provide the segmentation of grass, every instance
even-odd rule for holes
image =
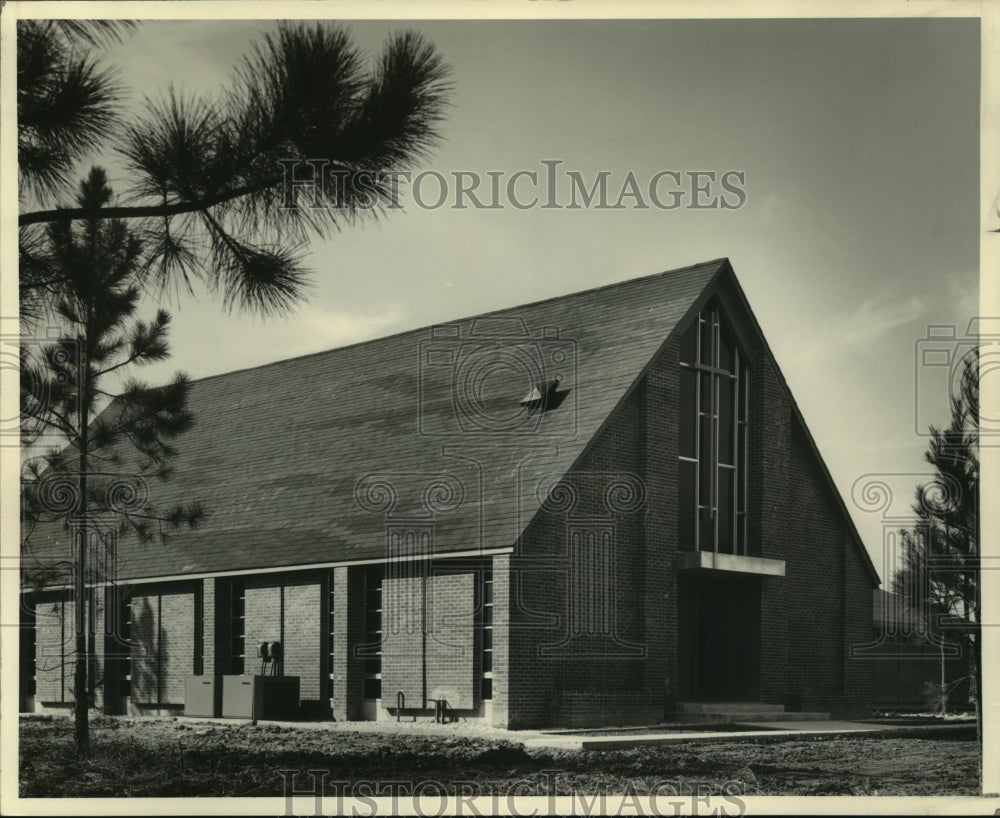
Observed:
[[[483,795],[508,792],[515,783],[537,794],[648,793],[666,781],[681,794],[707,786],[714,792],[772,795],[978,795],[978,762],[975,740],[968,726],[923,737],[807,736],[783,741],[727,742],[644,747],[602,752],[525,747],[517,741],[465,734],[435,735],[420,731],[381,732],[307,728],[261,723],[188,721],[180,719],[97,718],[92,725],[92,757],[81,762],[73,758],[72,725],[70,718],[23,718],[20,725],[20,793],[22,797],[111,797],[284,796],[282,770],[329,770],[328,782],[355,781],[439,782],[450,794],[470,786]]]

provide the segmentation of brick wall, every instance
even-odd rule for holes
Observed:
[[[786,559],[790,489],[788,462],[791,433],[791,404],[770,358],[761,349],[753,359],[749,387],[748,549],[750,555],[774,559]],[[762,579],[760,650],[760,697],[763,702],[786,705],[789,694],[786,673],[791,657],[788,652],[787,633],[788,618],[786,597],[790,578],[793,583],[798,579],[786,576]]]
[[[297,572],[284,574],[266,574],[246,577],[245,628],[246,662],[244,671],[248,674],[260,673],[261,663],[257,653],[259,643],[277,641],[282,643],[284,654],[284,674],[300,676],[300,697],[307,708],[318,706],[326,699],[327,655],[327,639],[324,596],[325,578],[320,572]],[[270,673],[270,664],[264,669]]]
[[[22,654],[22,685],[29,688],[33,671],[35,676],[35,701],[42,703],[67,703],[73,701],[74,676],[76,663],[75,602],[70,591],[58,591],[27,597],[22,602],[33,612],[32,623],[35,629],[33,637],[22,632],[22,648],[35,648]],[[116,670],[107,663],[107,651],[120,652],[128,650],[116,640],[118,624],[107,609],[105,588],[96,588],[91,593],[91,607],[94,632],[88,639],[89,682],[93,687],[92,702],[107,713],[120,712],[121,702],[116,679],[105,674]]]
[[[643,444],[640,449],[638,466],[646,484],[646,509],[642,519],[644,640],[647,647],[643,686],[645,693],[666,712],[676,699],[680,669],[678,665],[679,589],[675,566],[678,549],[678,510],[677,497],[679,473],[678,454],[679,416],[676,408],[680,389],[679,340],[672,339],[649,368],[639,395],[644,407],[639,419]]]
[[[294,575],[287,578],[284,590],[284,670],[286,675],[297,675],[301,677],[300,696],[303,701],[318,702],[326,698],[327,659],[326,623],[323,617],[325,606],[323,597],[324,583],[318,573],[307,575]]]
[[[511,557],[507,555],[497,555],[492,558],[493,598],[493,638],[492,722],[495,726],[508,727],[510,720],[510,662],[511,658],[510,645],[510,613]]]
[[[563,481],[564,486],[553,495],[554,507],[539,511],[522,537],[511,563],[509,671],[507,721],[516,728],[578,721],[577,712],[593,723],[595,712],[621,713],[626,704],[640,702],[647,719],[653,707],[662,716],[667,655],[667,616],[656,602],[670,592],[665,570],[660,568],[659,543],[647,546],[650,508],[640,497],[649,498],[643,451],[649,444],[648,393],[642,388],[630,396]],[[630,491],[638,491],[634,504],[625,499]],[[653,522],[653,537],[664,529]],[[655,508],[665,513],[665,504],[659,499]],[[665,479],[659,469],[654,479]]]
[[[355,649],[363,643],[365,634],[364,607],[364,566],[337,566],[332,573],[334,610],[333,615],[334,634],[332,672],[333,676],[332,707],[334,721],[357,720],[363,718],[364,660]]]
[[[73,678],[75,667],[75,616],[74,603],[68,592],[48,592],[37,595],[35,609],[36,637],[36,682],[36,701],[44,703],[72,702]]]
[[[449,708],[457,710],[470,710],[476,708],[478,697],[476,686],[476,647],[474,620],[476,575],[470,571],[450,574],[434,574],[428,578],[430,584],[427,603],[428,629],[425,653],[426,669],[426,687],[429,698],[446,700]]]
[[[677,450],[678,420],[675,406],[679,392],[678,343],[672,340],[648,369],[644,379],[621,405],[568,476],[578,494],[577,504],[569,514],[539,514],[525,533],[512,564],[517,593],[511,596],[511,678],[507,719],[512,726],[648,721],[660,719],[677,694],[677,661],[678,586],[675,565],[677,549]],[[611,638],[573,638],[573,600],[589,590],[572,585],[589,578],[572,567],[566,536],[574,517],[593,518],[596,531],[609,520],[614,526],[614,565],[610,585],[614,599]],[[624,475],[638,480],[645,495],[640,507],[623,512],[608,508],[605,492],[608,481],[620,481]],[[607,475],[605,482],[595,481],[593,475]]]
[[[604,510],[602,493],[584,485],[573,513],[540,513],[526,530],[510,563],[509,630],[510,680],[494,686],[500,697],[496,718],[515,727],[629,718],[624,702],[641,702],[633,718],[669,709],[683,688],[680,677],[691,669],[678,667],[679,588],[676,568],[678,472],[677,455],[679,377],[677,344],[671,341],[648,369],[644,379],[621,405],[575,465],[570,476],[591,473],[631,473],[641,476],[647,497],[640,514],[616,514],[614,627],[617,641],[641,647],[640,656],[604,651],[591,639],[568,640],[579,573],[570,568],[566,525],[573,515],[598,517]],[[750,376],[748,499],[748,555],[785,560],[787,576],[751,578],[737,588],[687,589],[707,597],[701,604],[721,608],[714,632],[718,658],[704,670],[720,674],[714,697],[778,703],[801,709],[827,709],[846,714],[866,709],[870,671],[861,663],[847,660],[849,645],[870,635],[872,579],[849,537],[849,528],[793,415],[792,402],[772,362],[761,350],[752,361]]]
[[[382,708],[395,708],[398,692],[405,694],[405,709],[426,709],[434,706],[430,699],[443,699],[452,711],[473,711],[480,705],[477,683],[479,677],[481,644],[475,630],[476,587],[482,567],[442,561],[430,564],[412,563],[408,576],[388,575],[383,585]]]
[[[761,506],[751,522],[751,543],[760,555],[786,560],[786,577],[765,579],[762,606],[762,698],[795,709],[831,711],[849,716],[867,713],[870,699],[870,667],[849,657],[850,644],[867,642],[871,634],[873,582],[862,558],[851,541],[848,526],[798,421],[793,416],[790,397],[781,385],[772,363],[759,355],[751,386],[751,421],[753,425],[751,464],[755,471],[749,483]]]
[[[185,679],[196,672],[196,595],[201,593],[201,581],[136,586],[132,598],[131,657],[131,676],[130,699],[136,705],[184,705]]]
[[[386,576],[382,586],[382,698],[384,706],[395,706],[398,695],[402,694],[405,708],[422,708],[426,706],[425,691],[423,629],[425,577],[418,573],[410,576]]]

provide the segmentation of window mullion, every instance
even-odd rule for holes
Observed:
[[[719,458],[720,388],[718,371],[720,364],[720,331],[719,312],[713,308],[712,312],[711,355],[711,363],[713,370],[711,377],[712,390],[711,388],[712,420],[711,424],[712,436],[710,452],[711,476],[711,511],[713,535],[713,551],[718,554],[719,546]]]
[[[702,466],[700,461],[701,451],[701,384],[700,379],[704,376],[700,370],[696,370],[695,383],[695,444],[694,453],[697,459],[694,471],[694,494],[695,498],[694,517],[694,550],[700,550],[701,500],[701,482],[699,473]]]
[[[711,483],[712,499],[713,551],[718,554],[719,546],[719,468],[719,428],[720,422],[719,403],[720,397],[719,380],[720,376],[714,372],[711,376],[712,382],[712,434],[711,457],[712,479]],[[717,341],[717,325],[715,335]],[[715,352],[717,356],[717,345]]]

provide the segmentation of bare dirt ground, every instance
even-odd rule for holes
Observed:
[[[709,786],[713,792],[772,795],[977,795],[980,789],[975,734],[967,725],[923,736],[879,737],[863,735],[813,736],[784,740],[705,743],[647,747],[601,752],[523,746],[516,734],[454,725],[405,725],[400,731],[394,723],[360,727],[357,723],[294,726],[176,719],[96,718],[92,725],[93,757],[80,763],[72,758],[72,721],[64,717],[25,717],[20,724],[20,793],[22,797],[121,797],[284,796],[282,771],[327,770],[328,792],[340,782],[419,782],[436,781],[453,794],[470,785],[480,794],[505,793],[516,783],[522,793],[536,795],[590,793],[655,792],[665,781],[681,795]]]

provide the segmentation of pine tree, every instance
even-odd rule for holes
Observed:
[[[950,631],[968,650],[970,695],[975,705],[980,745],[982,740],[981,673],[981,643],[978,635],[980,603],[979,455],[979,352],[974,349],[966,358],[950,402],[950,423],[942,429],[931,425],[929,445],[924,457],[935,473],[932,481],[917,488],[914,509],[918,521],[912,530],[902,532],[903,564],[893,578],[894,589],[905,596],[930,622],[939,622],[938,637]]]
[[[181,373],[165,386],[153,388],[128,375],[117,395],[106,391],[112,375],[126,374],[131,368],[168,358],[169,314],[160,309],[148,323],[135,317],[141,294],[139,283],[145,259],[142,243],[121,220],[102,218],[101,210],[113,198],[103,170],[94,167],[78,192],[77,207],[91,216],[75,222],[58,222],[47,227],[47,248],[58,276],[53,307],[61,330],[58,338],[34,358],[22,356],[22,404],[28,412],[22,435],[29,446],[43,434],[54,437],[62,443],[29,462],[30,478],[23,483],[23,565],[30,566],[31,533],[39,522],[52,522],[55,515],[40,489],[47,474],[70,478],[75,499],[69,511],[78,523],[73,562],[76,610],[75,677],[75,749],[81,757],[89,752],[88,706],[95,680],[88,679],[95,627],[89,616],[88,583],[96,574],[88,562],[87,515],[95,511],[109,511],[105,476],[125,467],[134,478],[169,479],[174,440],[191,427],[194,418],[187,408],[188,379]],[[121,523],[136,530],[143,539],[152,539],[156,530],[187,524],[197,527],[204,513],[199,503],[158,511],[147,502],[122,516]],[[24,578],[28,584],[43,585],[47,575],[31,577],[29,568]]]

